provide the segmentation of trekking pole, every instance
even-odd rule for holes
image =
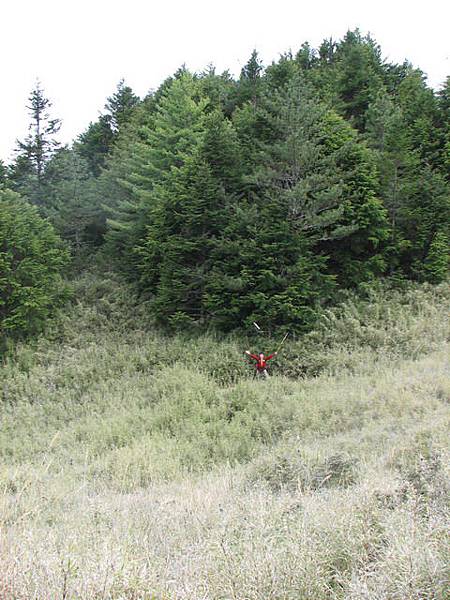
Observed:
[[[258,324],[259,323],[253,322],[254,327],[255,327],[258,332],[258,333],[262,333],[262,330]]]
[[[276,351],[276,353],[278,353],[288,336],[289,334],[289,332],[287,332],[283,338]]]

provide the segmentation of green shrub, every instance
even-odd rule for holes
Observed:
[[[439,283],[445,280],[448,275],[450,263],[449,240],[447,236],[443,231],[439,231],[434,236],[427,256],[424,262],[424,274],[423,279],[432,283]]]
[[[34,333],[41,329],[54,308],[67,297],[68,289],[63,283],[61,273],[68,264],[69,256],[61,241],[50,224],[39,216],[36,208],[28,204],[12,191],[2,190],[0,194],[0,331],[4,341],[7,336]]]
[[[395,285],[393,281],[374,282],[358,293],[348,293],[344,301],[338,305],[325,311],[318,321],[314,330],[295,340],[289,339],[276,361],[276,372],[291,377],[314,376],[324,372],[334,375],[345,370],[351,371],[360,370],[365,365],[373,365],[374,359],[390,362],[404,358],[415,358],[439,348],[450,338],[448,307],[450,299],[450,287],[446,281],[438,285],[405,283],[401,286]]]

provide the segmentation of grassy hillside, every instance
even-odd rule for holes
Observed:
[[[381,287],[368,291],[364,299],[351,297],[339,308],[325,314],[315,331],[303,338],[289,341],[268,382],[253,381],[241,352],[248,347],[272,349],[277,340],[166,337],[151,330],[144,311],[117,281],[87,276],[77,283],[78,303],[38,342],[21,345],[5,362],[1,371],[0,474],[0,599],[82,599],[330,599],[447,599],[446,559],[449,551],[446,533],[449,494],[448,431],[450,387],[449,287],[409,287],[401,291]]]

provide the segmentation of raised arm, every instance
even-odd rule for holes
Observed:
[[[249,350],[246,350],[245,353],[247,355],[254,360],[258,361],[259,359],[259,357],[257,355],[251,354]]]
[[[277,355],[279,353],[275,352],[274,353],[270,355],[267,358],[266,356],[266,360],[265,358],[266,362]]]

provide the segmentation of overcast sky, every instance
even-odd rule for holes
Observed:
[[[429,84],[438,89],[450,72],[450,2],[438,0],[414,3],[410,0],[340,0],[303,1],[298,0],[130,0],[0,0],[0,45],[1,67],[0,122],[0,158],[8,161],[17,138],[25,137],[29,120],[25,107],[30,92],[39,77],[47,97],[53,102],[52,116],[63,119],[60,141],[68,143],[98,117],[107,97],[112,94],[121,78],[141,97],[157,86],[183,63],[192,70],[201,70],[212,62],[220,72],[227,69],[237,75],[255,47],[267,65],[288,49],[295,51],[307,40],[316,48],[325,37],[341,38],[348,29],[360,28],[364,34],[368,32],[378,41],[387,60],[401,62],[406,58],[427,73]]]

